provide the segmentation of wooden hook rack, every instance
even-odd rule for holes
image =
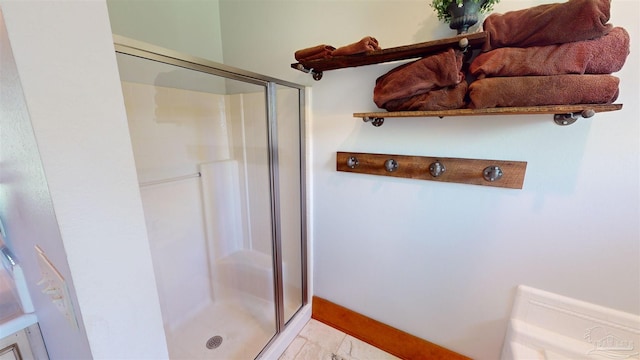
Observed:
[[[522,189],[527,163],[520,161],[490,160],[439,157],[380,154],[344,152],[337,152],[336,161],[337,171],[425,180],[460,183],[517,189]]]

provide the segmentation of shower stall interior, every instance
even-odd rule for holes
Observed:
[[[172,359],[250,359],[258,357],[307,303],[304,166],[304,90],[302,86],[243,71],[117,36],[116,52],[159,296],[169,353]]]

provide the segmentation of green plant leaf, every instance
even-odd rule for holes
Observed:
[[[459,5],[466,1],[473,1],[477,3],[484,0],[431,0],[430,5],[436,13],[438,19],[446,23],[447,23],[451,20],[451,16],[447,9],[450,4],[454,1]],[[486,0],[483,4],[480,9],[480,13],[488,13],[492,11],[495,4],[496,4],[501,0]]]

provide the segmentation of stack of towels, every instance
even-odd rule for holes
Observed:
[[[610,16],[610,0],[570,0],[565,3],[548,4],[502,14],[493,14],[486,18],[483,26],[489,37],[481,53],[469,65],[470,79],[477,79],[467,86],[462,68],[462,54],[452,49],[400,66],[377,79],[374,91],[374,101],[378,107],[391,111],[439,110],[465,108],[519,107],[549,105],[586,104],[601,104],[612,103],[618,96],[619,79],[609,74],[621,69],[629,53],[629,36],[625,29],[607,24]]]
[[[483,26],[489,37],[481,54],[474,59],[469,68],[470,73],[478,79],[469,85],[469,108],[479,108],[576,104],[611,104],[618,96],[619,78],[609,75],[621,69],[629,53],[629,36],[625,29],[608,24],[610,13],[610,0],[570,0],[565,3],[548,4],[503,14],[493,14],[486,18]]]
[[[366,36],[357,42],[340,47],[336,49],[336,48],[330,45],[322,44],[296,51],[294,54],[295,59],[304,65],[307,62],[320,59],[328,59],[337,56],[355,55],[378,50],[381,50],[378,41],[374,37]]]
[[[394,69],[377,79],[374,91],[374,101],[378,107],[391,111],[415,111],[440,110],[462,108],[465,104],[464,98],[467,91],[467,83],[465,79],[465,75],[462,71],[463,55],[461,51],[451,49],[408,63]]]

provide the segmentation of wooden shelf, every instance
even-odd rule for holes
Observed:
[[[575,105],[556,105],[542,106],[520,107],[508,107],[477,109],[459,109],[435,111],[417,111],[381,112],[372,112],[354,113],[353,116],[357,118],[362,118],[366,121],[371,121],[375,126],[380,126],[385,118],[410,117],[431,117],[464,116],[503,115],[532,114],[554,114],[554,120],[560,125],[568,125],[576,121],[578,116],[587,118],[592,116],[599,112],[603,112],[616,111],[622,108],[623,104],[579,104]]]
[[[454,37],[373,51],[367,53],[343,56],[337,56],[325,59],[319,59],[291,64],[292,68],[311,74],[315,80],[320,80],[324,71],[375,64],[408,59],[423,57],[437,53],[452,47],[458,47],[464,49],[472,49],[479,48],[487,41],[488,35],[487,31],[468,34],[463,34]],[[372,112],[354,113],[353,117],[359,117],[366,121],[371,121],[374,126],[381,126],[385,118],[400,117],[431,117],[464,116],[538,114],[553,114],[555,122],[560,125],[569,125],[575,122],[578,117],[589,118],[600,112],[616,111],[622,109],[622,104],[579,104],[575,105],[559,105],[491,108],[483,109],[459,109],[435,111],[424,111]]]
[[[323,71],[383,63],[392,61],[403,60],[422,57],[440,52],[454,46],[476,48],[484,44],[488,36],[486,32],[459,35],[454,37],[415,44],[379,50],[361,54],[342,56],[337,56],[326,59],[319,59],[291,64],[292,68],[305,72],[313,74],[315,79],[319,80]]]

